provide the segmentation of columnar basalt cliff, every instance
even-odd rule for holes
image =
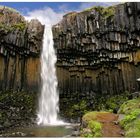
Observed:
[[[106,96],[115,94],[119,94],[125,91],[133,92],[138,90],[138,84],[136,80],[140,77],[140,3],[125,3],[120,5],[105,8],[99,7],[90,8],[78,13],[74,12],[68,14],[64,16],[62,21],[53,27],[54,40],[54,44],[57,51],[57,58],[58,56],[57,66],[58,80],[60,92],[60,97],[66,98],[71,96],[73,102],[76,99],[80,101],[86,96],[86,98],[92,100],[95,95],[102,95]],[[88,103],[92,105],[92,102]]]
[[[23,90],[26,91],[38,91],[38,87],[40,80],[40,54],[42,46],[42,41],[43,37],[44,27],[38,20],[32,20],[29,22],[26,21],[23,16],[21,16],[18,12],[13,9],[6,7],[0,7],[0,91],[7,90],[15,90],[19,91]]]

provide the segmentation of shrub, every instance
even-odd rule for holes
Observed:
[[[129,113],[131,114],[129,114],[124,117],[125,118],[120,121],[121,126],[123,126],[125,128],[127,124],[131,123],[131,122],[137,118],[140,114],[140,109],[137,109],[131,112]]]
[[[140,106],[140,98],[138,98],[136,99],[130,100],[126,102],[123,103],[120,108],[118,112],[118,113],[123,114],[128,114],[133,111],[133,110],[138,108],[139,110]]]
[[[90,129],[92,133],[93,137],[101,137],[101,133],[102,127],[101,123],[100,123],[96,121],[91,120],[90,122],[89,120],[88,126]]]
[[[120,113],[122,113],[126,115],[121,121],[120,119],[120,125],[124,128],[125,132],[125,136],[128,137],[140,137],[140,98],[136,99],[130,100],[126,102],[120,107],[119,112]]]

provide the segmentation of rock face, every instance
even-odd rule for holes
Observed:
[[[38,91],[38,87],[40,79],[40,53],[42,46],[42,41],[44,29],[44,26],[37,20],[32,20],[28,23],[18,12],[13,9],[6,7],[0,7],[0,90],[8,90],[12,89],[13,90]]]
[[[97,7],[88,9],[79,13],[73,12],[68,14],[64,16],[62,21],[53,27],[54,41],[55,48],[57,49],[57,55],[58,59],[57,64],[57,71],[60,94],[60,97],[67,98],[71,98],[71,101],[75,100],[81,100],[85,97],[91,101],[95,95],[107,96],[121,93],[125,91],[138,91],[138,85],[136,81],[140,76],[140,3],[125,3],[112,7],[105,8]]]

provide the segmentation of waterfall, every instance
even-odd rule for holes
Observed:
[[[56,53],[55,55],[55,50],[53,44],[53,39],[52,30],[51,26],[49,26],[45,25],[45,28],[43,42],[43,47],[41,57],[41,73],[42,85],[41,94],[39,100],[39,104],[38,115],[37,113],[38,118],[37,123],[39,124],[46,125],[50,124],[51,125],[55,124],[54,125],[62,123],[62,121],[58,120],[59,104],[58,106],[59,99],[59,95],[57,89],[58,82],[57,81],[56,71],[55,64],[57,60]]]

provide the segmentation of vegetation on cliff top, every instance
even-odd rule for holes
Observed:
[[[97,12],[99,12],[99,13],[102,17],[106,19],[106,18],[113,17],[115,14],[115,6],[104,7],[100,6],[93,6],[95,7],[91,7],[86,9],[81,12],[79,12],[79,13],[83,13],[90,12],[94,10]],[[64,17],[71,16],[76,16],[78,13],[76,12],[71,12],[66,14],[65,13]]]
[[[5,6],[1,6],[0,4],[0,10],[5,10],[5,9],[10,11],[13,12],[14,12],[19,14],[19,10],[18,12],[17,10],[10,7]]]
[[[25,29],[26,25],[26,23],[22,22],[18,23],[16,23],[12,25],[7,25],[0,23],[0,28],[5,30],[9,32],[19,29],[17,30],[22,31]]]
[[[83,11],[84,12],[89,12],[94,10],[98,12],[99,12],[102,17],[106,18],[114,16],[115,12],[115,7],[113,6],[107,7],[97,6],[93,6],[95,7],[88,8]]]

